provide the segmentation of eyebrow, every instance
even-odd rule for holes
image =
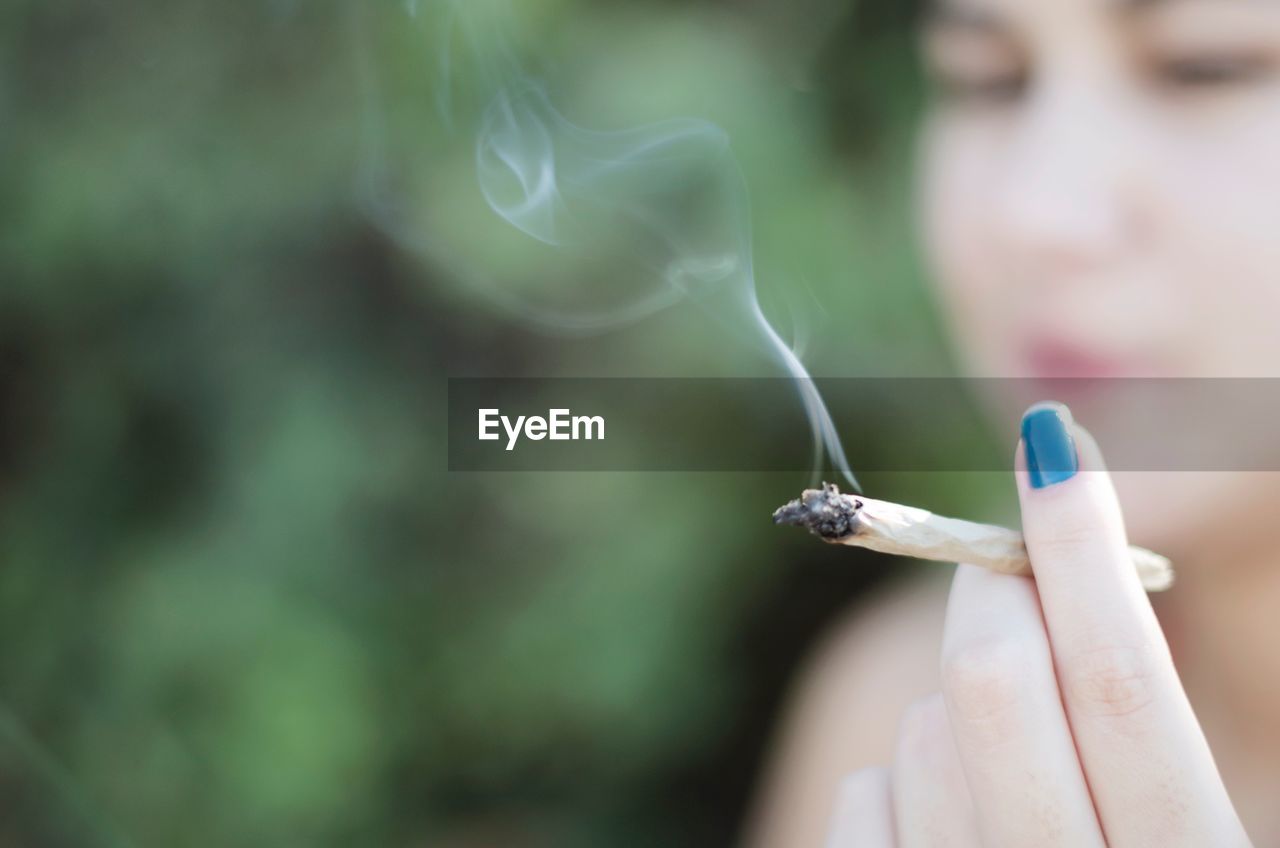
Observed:
[[[929,4],[925,16],[925,23],[929,26],[984,31],[1000,30],[1004,28],[998,16],[989,11],[966,4],[953,2],[949,0],[940,0]]]
[[[986,10],[947,0],[936,0],[929,4],[927,16],[930,21],[945,24],[984,29],[998,26],[998,20],[996,15]],[[1175,4],[1181,0],[1109,0],[1110,4],[1119,12],[1130,13]]]

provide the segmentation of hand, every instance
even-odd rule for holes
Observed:
[[[942,653],[942,692],[914,704],[902,719],[891,767],[859,771],[845,780],[837,804],[827,848],[939,845],[958,846],[1241,846],[1249,844],[1175,670],[1157,619],[1128,559],[1126,537],[1118,501],[1094,440],[1058,405],[1036,405],[1025,415],[1015,465],[1025,539],[1036,576],[1034,581],[960,565],[949,597]]]

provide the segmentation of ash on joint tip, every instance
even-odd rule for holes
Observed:
[[[774,523],[807,527],[812,533],[825,539],[836,540],[856,533],[858,528],[857,510],[862,506],[859,500],[842,496],[837,486],[829,483],[824,483],[822,489],[806,489],[799,499],[793,500],[775,511],[773,517]]]

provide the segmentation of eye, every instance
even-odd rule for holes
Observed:
[[[1191,91],[1230,87],[1250,83],[1267,76],[1273,69],[1273,63],[1265,57],[1255,54],[1207,53],[1176,56],[1156,60],[1154,71],[1157,81],[1167,87]]]
[[[924,58],[932,89],[940,99],[975,104],[996,105],[1014,102],[1023,95],[1028,83],[1027,65],[1016,46],[1000,34],[955,29],[937,28],[928,34],[924,44]]]
[[[1002,74],[1002,76],[979,79],[943,79],[939,85],[944,94],[958,100],[965,100],[1001,104],[1018,100],[1027,88],[1027,79],[1021,74]]]
[[[965,102],[996,105],[1016,102],[1023,94],[1027,86],[1027,76],[1020,72],[1005,72],[997,74],[968,75],[934,72],[934,89],[944,99]]]

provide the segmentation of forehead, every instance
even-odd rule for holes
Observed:
[[[960,23],[980,23],[993,18],[997,19],[1020,15],[1037,15],[1057,12],[1083,14],[1124,16],[1161,7],[1195,4],[1230,6],[1280,6],[1279,0],[933,0],[927,3],[928,17],[934,20],[953,21]]]
[[[927,27],[935,30],[1001,34],[1017,31],[1046,38],[1055,43],[1082,33],[1103,34],[1117,28],[1124,29],[1160,9],[1186,6],[1237,7],[1248,5],[1265,5],[1280,8],[1280,0],[928,0],[924,21]]]

